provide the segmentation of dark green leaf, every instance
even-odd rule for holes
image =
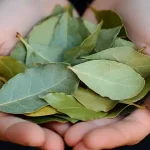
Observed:
[[[65,93],[50,93],[43,97],[43,98],[46,102],[50,104],[50,106],[51,106],[60,112],[65,114],[72,118],[84,121],[96,119],[104,117],[107,113],[101,112],[97,112],[90,110],[86,108],[75,100],[73,97],[74,96],[68,95],[63,94]]]
[[[68,68],[67,70],[67,65],[58,63],[52,63],[45,65],[41,65],[35,68],[28,69],[23,73],[16,76],[10,80],[9,80],[7,84],[4,85],[0,91],[0,111],[10,113],[17,114],[21,114],[33,112],[47,105],[47,103],[39,98],[40,94],[45,94],[51,91],[54,92],[63,92],[69,94],[73,94],[77,87],[79,82],[76,76]]]
[[[8,80],[15,76],[16,75],[25,71],[26,67],[22,62],[18,61],[15,59],[9,56],[0,56],[0,75],[6,79],[7,80]]]
[[[88,89],[80,88],[79,87],[77,91],[75,91],[74,96],[78,101],[88,109],[93,110],[97,112],[102,111],[107,112],[109,111],[116,106],[117,102],[118,101],[113,101],[108,98],[103,97],[99,95]]]
[[[120,26],[122,26],[123,22],[122,24],[122,20],[121,18],[116,12],[109,10],[105,10],[97,11],[96,9],[92,8],[93,11],[98,22],[104,21],[102,22],[104,22],[103,27],[105,29],[114,28]]]
[[[135,96],[141,92],[144,87],[145,83],[145,80],[138,73],[134,71],[131,67],[124,64],[113,61],[105,60],[92,60],[94,61],[90,61],[74,66],[69,68],[79,77],[79,79],[84,83],[91,89],[102,96],[103,97],[108,97],[113,100],[123,100],[131,98]]]

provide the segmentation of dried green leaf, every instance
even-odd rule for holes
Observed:
[[[16,59],[17,60],[21,61],[21,62],[25,63],[27,50],[26,49],[26,48],[23,43],[19,41],[16,46],[11,53],[10,56]],[[26,41],[27,41],[27,38],[23,39]]]
[[[108,113],[104,118],[115,118],[121,114],[125,109],[128,109],[129,105],[122,104],[118,104],[115,108]]]
[[[34,112],[25,114],[25,116],[34,117],[39,117],[44,116],[53,115],[57,113],[57,111],[53,108],[50,106],[46,106]]]
[[[109,48],[112,47],[112,46],[118,35],[122,27],[123,26],[118,26],[118,27],[107,29],[102,29],[98,37],[98,41],[95,49],[96,52],[100,52],[101,51]]]
[[[27,50],[26,63],[27,66],[30,67],[30,68],[36,66],[34,65],[38,63],[40,64],[44,64],[52,62],[61,62],[63,56],[60,55],[62,50],[61,48],[55,47],[52,48],[52,47],[48,45],[38,44],[32,44],[32,46],[30,45],[26,42],[25,41],[18,32],[17,36],[24,44]]]
[[[102,96],[103,97],[108,97],[113,100],[123,100],[131,98],[135,96],[141,92],[144,87],[145,83],[145,80],[138,73],[134,71],[131,67],[124,64],[113,61],[105,60],[92,60],[94,61],[90,61],[74,66],[69,68],[79,77],[79,79],[84,83],[91,89]]]
[[[98,28],[94,31],[96,32],[94,32],[82,42],[82,44],[66,52],[64,57],[66,58],[64,59],[68,61],[66,62],[71,62],[69,63],[75,62],[73,61],[81,56],[87,55],[93,51],[98,41],[98,36],[101,30],[101,27],[103,22],[102,22],[96,27]]]
[[[131,47],[117,47],[115,48],[111,48],[101,52],[85,57],[84,58],[91,60],[101,60],[99,59],[106,60],[111,60],[120,62],[132,67],[133,69],[144,77],[146,77],[150,75],[150,56],[142,54],[135,50]]]
[[[31,117],[27,117],[23,118],[29,121],[33,122],[37,124],[41,124],[55,121],[56,122],[64,123],[69,122],[67,120],[59,117],[53,116],[45,116],[41,117],[33,117],[35,118]]]
[[[97,27],[97,25],[90,22],[86,20],[83,20],[85,26],[92,35],[93,31],[94,33]]]
[[[43,97],[43,98],[46,102],[50,104],[50,106],[52,106],[54,108],[58,111],[67,115],[72,118],[84,121],[96,119],[104,117],[107,113],[101,112],[97,112],[90,110],[86,108],[75,100],[73,96],[64,94],[65,93],[50,93]]]
[[[122,21],[121,17],[115,12],[110,10],[105,10],[97,11],[96,9],[92,8],[91,9],[95,15],[96,18],[98,22],[104,21],[102,22],[104,22],[103,27],[105,29],[113,28],[115,27],[122,26],[123,22],[122,24]]]
[[[95,93],[91,90],[89,89],[79,88],[75,91],[74,96],[82,105],[83,105],[88,109],[93,110],[97,112],[102,111],[107,112],[109,111],[116,106],[117,102],[118,101],[113,101],[108,98],[104,97],[101,96]]]
[[[77,87],[79,82],[75,74],[67,68],[67,65],[58,63],[53,63],[45,65],[41,65],[39,66],[34,68],[28,69],[23,73],[16,76],[10,80],[9,80],[7,84],[4,85],[0,91],[0,111],[9,113],[18,114],[30,113],[35,111],[47,105],[47,103],[39,98],[40,94],[45,94],[51,91],[54,92],[63,92],[69,94],[73,94]]]
[[[64,51],[72,49],[74,47],[79,45],[89,34],[89,32],[85,26],[83,20],[79,18],[70,17],[72,16],[67,12],[65,12],[61,17],[59,21],[54,30],[53,38],[52,39],[50,43],[51,46],[56,47],[60,47],[62,48],[62,52],[61,54],[62,56]]]
[[[79,120],[71,118],[69,116],[62,114],[64,115],[60,114],[56,114],[55,116],[66,120],[69,122],[70,122],[74,124],[78,122]]]
[[[49,17],[43,21],[38,24],[39,25],[34,26],[34,27],[30,33],[29,32],[28,39],[28,44],[32,46],[32,44],[36,44],[49,45],[53,35],[55,27],[58,22],[60,18],[60,16],[56,16],[52,17]]]
[[[136,48],[135,44],[129,41],[119,38],[117,38],[114,42],[112,46],[113,47],[132,47],[133,49],[137,49]]]
[[[9,56],[0,56],[0,75],[6,79],[7,80],[8,80],[15,76],[16,75],[25,71],[26,67],[22,62],[18,61],[15,59]]]
[[[126,104],[129,103],[133,103],[137,102],[142,99],[147,95],[150,90],[150,77],[149,77],[145,79],[145,85],[142,91],[136,96],[130,99],[123,101],[121,102]]]

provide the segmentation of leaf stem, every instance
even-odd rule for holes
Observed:
[[[140,53],[143,53],[147,47],[145,46],[143,47],[137,51]]]

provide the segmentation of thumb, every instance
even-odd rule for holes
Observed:
[[[107,0],[96,0],[91,6],[99,10],[112,10],[118,13],[122,18],[127,30],[129,38],[136,44],[137,48],[140,48],[146,46],[147,48],[144,52],[150,55],[150,21],[148,18],[150,17],[148,16],[150,13],[150,1],[148,0],[124,0],[126,1],[120,0],[112,0],[111,3]],[[94,18],[93,20],[94,16],[89,9],[85,12],[84,17],[84,18],[95,23],[96,21]]]

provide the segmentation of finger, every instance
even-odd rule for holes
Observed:
[[[44,124],[44,128],[45,127],[52,130],[56,132],[60,135],[63,136],[67,130],[68,130],[71,125],[70,123],[61,123],[55,122],[52,122]]]
[[[83,141],[75,146],[79,149],[80,149],[80,146],[84,147],[88,149],[111,149],[119,146],[128,145],[132,145],[136,144],[149,134],[150,130],[149,124],[150,122],[150,112],[147,110],[136,110],[135,112],[123,120],[119,122],[114,123],[94,130],[85,135]]]
[[[40,149],[45,150],[64,150],[64,144],[63,140],[59,135],[52,131],[44,128],[43,129],[45,133],[45,141],[41,147],[40,145]]]
[[[148,0],[127,0],[125,1],[119,1],[114,10],[116,11],[122,16],[123,20],[128,32],[130,38],[137,46],[139,48],[146,46],[147,48],[146,54],[150,54],[150,47],[149,42],[150,44],[150,38],[149,34],[150,30],[150,20],[148,19],[150,11],[150,1]]]
[[[66,133],[64,138],[66,143],[70,146],[74,146],[75,145],[81,141],[85,135],[86,134],[90,131],[94,129],[105,125],[110,124],[112,123],[120,120],[120,118],[115,118],[117,119],[100,119],[86,122],[82,122],[75,125],[74,125],[68,129]]]
[[[0,113],[0,139],[3,140],[8,141],[19,144],[27,146],[39,146],[43,145],[43,144],[45,140],[45,135],[43,130],[37,125],[19,118],[11,116],[5,115],[2,113]]]

